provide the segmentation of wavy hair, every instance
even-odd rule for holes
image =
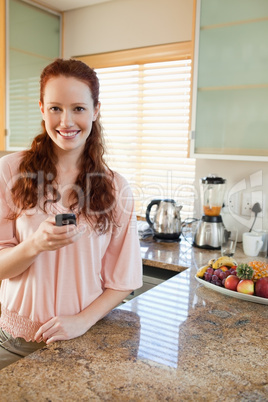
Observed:
[[[100,114],[92,124],[92,129],[86,141],[83,153],[80,160],[79,173],[75,182],[75,189],[70,193],[70,211],[78,211],[78,215],[82,214],[93,228],[100,233],[105,233],[115,221],[114,211],[115,199],[113,180],[114,175],[107,165],[104,160],[105,147],[102,127],[100,123]],[[19,167],[20,176],[13,186],[11,192],[13,201],[17,211],[13,214],[12,219],[17,218],[23,211],[37,206],[46,212],[47,203],[55,203],[60,200],[61,196],[57,188],[57,157],[53,150],[53,142],[46,131],[44,122],[42,121],[43,132],[35,137],[29,149],[24,152]],[[50,78],[60,76],[73,77],[86,83],[91,91],[94,107],[97,107],[99,100],[99,82],[95,71],[82,62],[74,59],[57,59],[42,70],[40,78],[40,100],[43,104],[45,87]]]

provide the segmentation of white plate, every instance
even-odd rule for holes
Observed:
[[[227,296],[233,297],[239,299],[256,303],[264,304],[268,305],[268,299],[256,296],[250,295],[245,294],[230,290],[223,287],[218,286],[206,281],[205,280],[200,278],[195,275],[196,280],[201,284],[208,288],[213,290],[219,293],[221,293]]]

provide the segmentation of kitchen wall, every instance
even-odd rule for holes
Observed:
[[[199,186],[199,178],[206,176],[210,173],[214,173],[226,179],[227,181],[227,188],[225,200],[226,207],[222,210],[223,219],[226,227],[234,225],[238,227],[239,231],[239,241],[241,241],[242,233],[248,230],[252,225],[254,217],[253,213],[251,217],[241,214],[241,209],[233,209],[230,205],[229,201],[232,200],[232,195],[240,195],[243,193],[251,193],[251,199],[254,199],[255,194],[262,197],[264,205],[263,206],[263,211],[257,219],[254,228],[259,230],[264,229],[268,229],[268,162],[252,162],[229,160],[210,160],[196,159],[196,172],[198,172],[196,179],[196,186]]]
[[[67,12],[64,15],[64,57],[92,54],[160,44],[191,40],[192,32],[193,0],[114,0],[114,1]],[[196,188],[199,189],[199,178],[211,173],[215,173],[227,179],[226,205],[228,205],[228,196],[231,192],[240,191],[243,186],[246,191],[258,191],[263,193],[266,205],[263,217],[257,219],[256,228],[268,228],[268,162],[254,162],[196,159]],[[240,229],[240,234],[251,226],[254,217],[245,217],[238,211],[231,211],[226,207],[223,212],[223,216],[226,226],[235,223]],[[200,210],[197,206],[196,211],[198,218]]]
[[[191,40],[193,4],[193,0],[112,0],[114,1],[104,3],[75,10],[64,13],[64,56],[68,57],[76,55],[82,55],[99,53],[168,43]]]

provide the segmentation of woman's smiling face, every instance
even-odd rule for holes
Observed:
[[[95,109],[90,89],[86,83],[73,77],[58,76],[49,79],[45,87],[43,103],[40,100],[39,104],[43,119],[45,123],[46,131],[54,143],[56,153],[63,151],[74,152],[79,156],[84,148],[86,140],[90,134],[92,127],[92,122],[96,120],[99,112],[99,104]]]

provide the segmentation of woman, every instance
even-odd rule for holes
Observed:
[[[95,72],[80,61],[57,59],[43,70],[40,81],[40,108],[43,119],[43,133],[35,138],[29,150],[8,155],[0,159],[0,277],[2,281],[0,295],[1,306],[0,333],[0,365],[2,360],[2,367],[44,345],[59,340],[71,339],[81,335],[122,301],[132,290],[142,286],[141,260],[132,193],[125,179],[108,168],[103,159],[104,149],[100,120],[99,85]],[[55,215],[69,212],[76,213],[77,225],[55,226]]]

